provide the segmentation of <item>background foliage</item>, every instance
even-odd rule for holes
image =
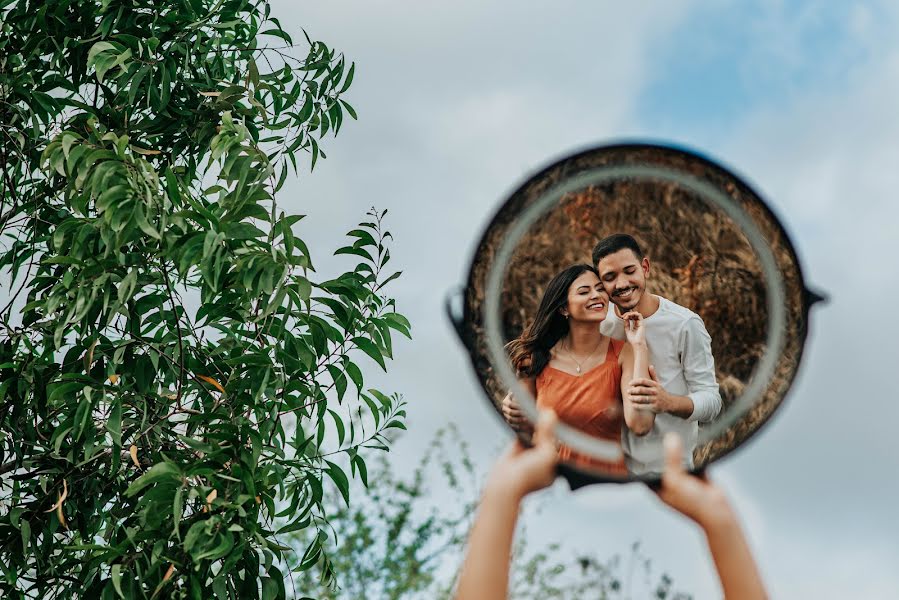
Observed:
[[[315,277],[310,251],[293,229],[302,216],[279,212],[275,198],[290,173],[325,156],[320,142],[356,113],[342,96],[352,84],[354,68],[340,53],[308,37],[297,45],[260,0],[105,0],[89,2],[0,0],[0,278],[5,285],[0,328],[0,597],[285,598],[285,571],[321,565],[326,585],[334,574],[322,545],[329,517],[323,498],[331,483],[347,504],[353,475],[366,482],[368,451],[388,448],[387,430],[404,427],[400,398],[367,388],[357,358],[365,354],[385,369],[395,332],[409,336],[409,324],[382,290],[398,274],[384,270],[390,257],[381,213],[373,210],[337,252],[359,260],[356,268],[331,279]],[[299,555],[278,540],[282,534],[307,530],[315,533]]]

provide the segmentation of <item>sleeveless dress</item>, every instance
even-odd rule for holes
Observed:
[[[620,387],[622,372],[617,358],[625,342],[610,339],[605,361],[581,375],[573,375],[547,365],[536,379],[536,406],[553,409],[562,422],[587,434],[620,444],[624,418]],[[612,462],[582,455],[563,445],[559,449],[560,459],[579,465],[599,469],[610,474],[623,476],[628,475],[623,455],[619,461]]]

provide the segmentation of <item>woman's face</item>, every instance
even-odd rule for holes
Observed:
[[[593,272],[585,271],[569,286],[567,307],[562,312],[566,315],[570,315],[570,321],[600,322],[606,318],[608,307],[608,297],[599,278]]]

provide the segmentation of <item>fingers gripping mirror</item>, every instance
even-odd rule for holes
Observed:
[[[448,311],[490,402],[505,422],[527,441],[539,408],[552,408],[559,416],[560,470],[574,488],[590,483],[657,479],[663,467],[662,436],[673,430],[684,439],[686,464],[698,471],[750,439],[780,406],[796,374],[808,330],[809,307],[822,297],[806,289],[796,252],[784,228],[759,195],[729,170],[695,153],[663,145],[629,144],[597,147],[560,160],[529,178],[505,200],[481,236],[458,307],[448,301]]]

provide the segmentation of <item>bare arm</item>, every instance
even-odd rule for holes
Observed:
[[[648,366],[648,350],[644,342],[642,346],[635,347],[629,343],[623,347],[620,357],[622,371],[621,386],[625,423],[629,430],[638,435],[644,435],[650,432],[654,424],[655,414],[650,410],[644,409],[635,404],[629,390],[631,382],[637,377],[649,377]]]
[[[509,571],[513,536],[521,499],[530,492],[549,486],[556,477],[555,468],[558,458],[555,442],[554,431],[557,421],[553,412],[542,411],[535,430],[533,447],[527,450],[517,439],[495,465],[488,479],[471,532],[455,595],[456,600],[506,600],[508,593]]]
[[[681,360],[688,391],[687,395],[677,395],[668,393],[661,385],[651,364],[648,378],[635,377],[631,383],[630,393],[636,403],[647,407],[656,413],[664,412],[685,419],[702,422],[710,421],[719,413],[722,405],[717,381],[715,375],[714,360],[711,350],[711,340],[699,316],[687,320],[681,334]]]
[[[644,379],[649,377],[649,352],[645,337],[645,331],[641,314],[634,311],[622,316],[627,343],[623,348],[620,358],[622,369],[622,376],[620,385],[624,409],[624,416],[627,427],[636,435],[645,435],[652,430],[655,418],[654,412],[636,403],[631,384],[636,379]]]
[[[662,501],[700,525],[705,533],[709,547],[725,596],[729,600],[754,600],[767,598],[764,584],[736,515],[722,490],[703,476],[695,476],[686,472],[683,465],[683,445],[677,434],[669,434],[664,438],[666,466],[658,493]]]

